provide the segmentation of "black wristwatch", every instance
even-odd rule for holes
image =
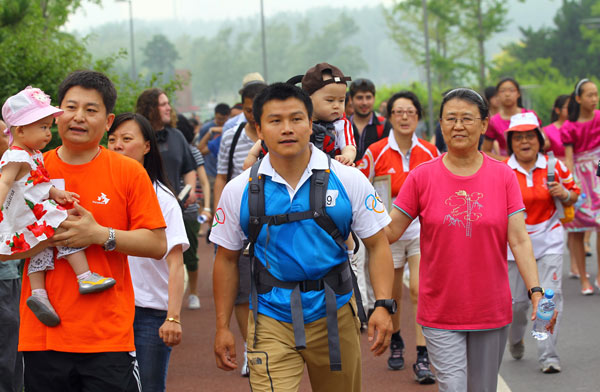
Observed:
[[[535,286],[528,290],[528,296],[530,300],[531,298],[533,293],[536,292],[540,292],[542,295],[543,297],[544,293],[544,289],[538,286]]]
[[[397,304],[395,300],[393,299],[383,299],[381,300],[376,300],[374,306],[375,308],[380,307],[384,307],[389,313],[391,315],[395,314],[397,310]]]

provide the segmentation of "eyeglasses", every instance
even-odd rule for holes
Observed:
[[[416,115],[417,113],[418,112],[414,109],[409,109],[407,110],[392,110],[391,113],[394,116],[398,116],[402,117],[405,115],[408,117],[412,117]]]
[[[442,118],[442,121],[446,123],[448,125],[455,125],[460,121],[461,121],[463,125],[473,125],[476,119],[482,119],[477,117],[476,118],[472,117],[465,117],[461,118],[453,117],[444,117],[446,118]]]
[[[512,140],[518,142],[520,142],[524,140],[531,142],[532,141],[536,138],[536,135],[532,133],[527,133],[529,134],[517,134],[513,135]]]

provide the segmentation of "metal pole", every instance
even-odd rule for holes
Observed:
[[[130,27],[130,36],[131,58],[131,76],[132,80],[136,80],[137,76],[135,58],[134,34],[133,19],[132,4],[132,0],[129,0],[129,5]]]
[[[263,74],[265,81],[268,81],[267,57],[266,44],[265,24],[264,19],[264,11],[263,0],[260,0],[261,16],[261,23],[262,45],[262,52],[263,70]]]
[[[423,16],[424,34],[425,46],[426,68],[427,85],[428,97],[428,128],[429,132],[434,132],[433,102],[431,80],[430,60],[429,45],[428,21],[427,4],[427,0],[422,0]]]

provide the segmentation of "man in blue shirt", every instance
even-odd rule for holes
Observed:
[[[254,267],[278,282],[265,291],[257,274],[252,278],[260,290],[252,302],[253,312],[249,318],[247,343],[252,391],[297,390],[306,362],[314,390],[341,391],[359,391],[361,387],[360,323],[352,288],[339,292],[325,279],[337,270],[349,272],[346,252],[326,230],[311,217],[282,224],[263,225],[254,244]],[[310,143],[312,108],[310,97],[300,89],[289,84],[277,83],[270,86],[255,98],[253,108],[258,135],[267,145],[269,152],[257,165],[258,178],[264,178],[265,215],[278,217],[309,210],[313,175],[324,172],[328,173],[326,196],[322,202],[327,216],[331,219],[342,238],[347,238],[351,229],[362,239],[371,256],[371,278],[378,303],[370,319],[368,333],[373,353],[378,356],[386,350],[391,334],[391,314],[396,310],[391,299],[393,268],[391,254],[383,229],[391,220],[368,180],[355,169],[330,159]],[[244,239],[250,236],[249,185],[251,168],[225,185],[215,216],[210,240],[218,245],[213,278],[217,325],[215,352],[217,366],[225,370],[237,369],[234,340],[229,324],[238,285],[238,261]],[[328,338],[339,339],[337,349],[341,357],[339,363],[332,363],[332,347]],[[333,301],[334,329],[330,323],[330,301]],[[302,324],[297,325],[298,315],[299,311]]]

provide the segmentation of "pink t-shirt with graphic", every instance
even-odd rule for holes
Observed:
[[[497,113],[491,117],[489,123],[485,136],[486,138],[498,141],[499,146],[501,155],[508,156],[507,147],[507,143],[506,139],[505,132],[510,126],[510,119],[503,119],[500,114],[501,113]],[[541,122],[535,111],[522,108],[520,113],[532,112],[538,117],[538,121],[541,125]]]
[[[479,330],[500,328],[512,322],[511,296],[507,265],[507,237],[509,216],[524,209],[523,200],[515,174],[507,165],[484,155],[483,165],[474,175],[463,177],[452,174],[442,162],[443,156],[422,164],[410,173],[394,203],[395,207],[412,218],[419,217],[421,225],[421,240],[420,285],[418,303],[417,322],[426,327],[450,330]]]
[[[583,122],[576,122],[566,121],[561,128],[561,136],[563,144],[569,144],[573,145],[573,150],[575,154],[594,150],[600,146],[600,110],[595,110],[593,119],[591,121]]]
[[[553,123],[543,128],[543,129],[550,143],[550,147],[547,151],[552,151],[558,159],[564,160],[565,156],[565,148],[561,139],[561,132],[560,128],[557,128]]]

